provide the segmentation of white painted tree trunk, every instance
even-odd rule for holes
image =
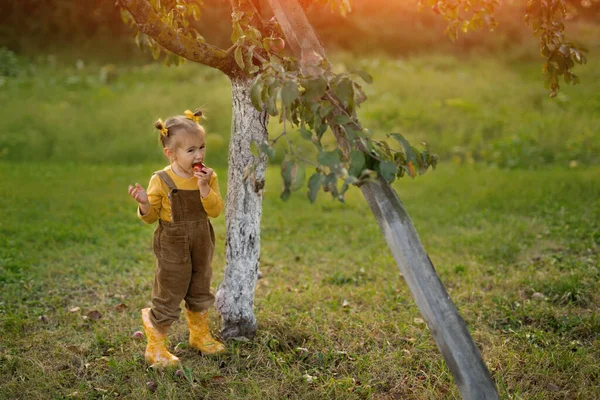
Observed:
[[[251,80],[246,77],[240,78],[231,78],[232,88],[232,127],[229,150],[228,188],[226,203],[226,264],[223,281],[217,290],[215,308],[221,313],[223,325],[221,335],[226,340],[242,337],[251,338],[256,334],[256,321],[253,310],[255,289],[259,264],[260,248],[260,222],[262,214],[262,196],[264,184],[266,164],[266,156],[262,155],[255,172],[254,176],[243,181],[244,169],[255,161],[249,146],[253,140],[260,144],[267,139],[267,130],[268,114],[256,110],[251,103],[250,96]]]

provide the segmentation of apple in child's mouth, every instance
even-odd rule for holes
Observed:
[[[203,163],[201,162],[197,162],[192,164],[193,169],[199,171],[203,170],[205,167]]]

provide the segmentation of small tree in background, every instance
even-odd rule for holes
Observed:
[[[306,177],[305,167],[309,165],[314,170],[308,180],[307,196],[312,203],[321,189],[341,201],[350,186],[359,186],[376,218],[403,275],[462,393],[465,398],[495,398],[498,394],[467,328],[438,277],[398,196],[390,184],[396,179],[406,176],[415,177],[436,166],[437,157],[426,148],[415,148],[400,133],[388,133],[385,140],[378,140],[359,122],[357,109],[367,99],[361,85],[371,83],[372,78],[364,71],[334,72],[319,41],[306,18],[304,9],[313,6],[328,6],[343,14],[351,9],[348,0],[267,0],[231,0],[232,18],[231,48],[222,49],[207,43],[194,27],[205,5],[201,1],[181,0],[117,0],[128,12],[126,20],[138,28],[136,43],[149,48],[157,59],[164,52],[167,62],[178,64],[183,58],[218,69],[228,76],[232,85],[232,126],[229,151],[228,189],[226,212],[226,265],[223,281],[217,292],[216,307],[223,317],[222,338],[253,337],[256,331],[256,321],[253,311],[254,293],[259,263],[261,205],[267,159],[274,156],[274,144],[283,139],[288,145],[281,167],[283,182],[282,200],[305,185]],[[582,49],[565,39],[563,20],[567,3],[562,0],[529,0],[525,20],[539,39],[550,96],[555,96],[562,78],[566,83],[578,83],[578,78],[571,72],[575,64],[587,62]],[[427,6],[447,20],[446,34],[454,41],[459,33],[495,27],[494,12],[499,5],[498,0],[422,0],[420,6]],[[314,145],[316,157],[308,157],[288,139],[292,129]],[[284,130],[269,138],[266,126],[270,117],[278,117]]]

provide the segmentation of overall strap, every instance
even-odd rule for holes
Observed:
[[[172,190],[177,189],[177,188],[174,182],[167,172],[163,170],[162,170],[155,172],[164,183],[168,186],[170,192]]]

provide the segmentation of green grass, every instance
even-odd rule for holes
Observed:
[[[134,165],[87,165],[79,163],[2,163],[0,207],[4,212],[0,227],[0,398],[46,399],[51,398],[201,398],[396,399],[459,398],[458,390],[419,313],[376,224],[357,188],[349,191],[346,206],[321,193],[317,203],[311,206],[303,193],[295,193],[287,204],[280,201],[278,171],[270,168],[263,205],[261,267],[264,276],[256,290],[257,337],[253,341],[228,343],[228,354],[218,358],[202,358],[181,344],[176,352],[181,357],[187,378],[146,370],[143,358],[144,342],[130,336],[141,328],[139,310],[149,303],[153,270],[151,229],[136,218],[134,201],[127,197],[126,186],[133,181],[144,183],[162,163]],[[600,191],[598,167],[525,171],[443,163],[437,171],[414,180],[394,183],[450,295],[470,328],[503,398],[544,399],[587,399],[600,397],[600,369],[600,295]],[[214,220],[217,241],[214,287],[223,279],[225,230],[224,217]],[[183,318],[170,333],[171,348],[187,339]],[[99,320],[83,318],[94,309],[103,315]],[[210,319],[214,331],[218,332],[220,321],[214,313]],[[148,380],[158,384],[153,396],[146,387]],[[218,168],[224,195],[226,170]],[[307,383],[306,374],[316,378]]]
[[[421,55],[400,59],[374,56],[362,59],[342,54],[333,54],[336,72],[358,67],[374,75],[374,85],[364,85],[369,98],[360,111],[360,120],[378,139],[391,132],[401,132],[416,145],[426,141],[443,159],[469,163],[479,161],[500,166],[533,168],[549,165],[598,165],[600,161],[600,72],[591,64],[575,68],[583,83],[575,87],[564,85],[556,99],[549,99],[540,72],[542,60],[520,59],[515,55],[496,57],[485,55]],[[158,64],[128,64],[105,66],[86,60],[79,68],[56,57],[39,57],[34,61],[21,60],[24,70],[18,77],[0,77],[0,159],[12,161],[42,161],[134,164],[162,161],[153,121],[179,113],[200,106],[206,111],[210,163],[226,168],[231,115],[231,91],[228,79],[220,72],[190,63],[171,68]],[[269,127],[273,139],[282,131],[276,119],[271,119]],[[284,154],[280,147],[278,159]]]

